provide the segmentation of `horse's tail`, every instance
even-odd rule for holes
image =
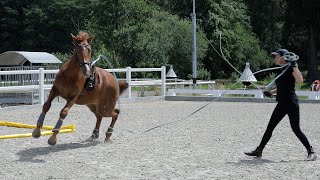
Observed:
[[[118,81],[119,86],[120,96],[128,87],[128,83],[124,81]]]

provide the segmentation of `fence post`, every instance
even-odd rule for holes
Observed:
[[[176,93],[175,93],[174,89],[168,89],[168,96],[176,96]]]
[[[126,81],[128,84],[128,88],[127,93],[128,91],[127,95],[128,93],[128,98],[131,98],[131,67],[126,67]]]
[[[166,67],[164,66],[160,67],[162,68],[161,73],[161,79],[162,83],[161,90],[162,99],[164,99],[166,95]]]
[[[43,105],[44,103],[44,93],[45,95],[44,90],[44,68],[39,68],[39,96],[40,104]]]
[[[254,97],[255,98],[264,98],[263,92],[259,90],[257,90],[256,92],[255,90]]]

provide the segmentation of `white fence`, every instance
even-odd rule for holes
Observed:
[[[212,90],[190,89],[169,89],[168,92],[168,96],[176,96],[176,94],[195,94],[206,95],[215,97],[219,97],[223,95],[231,94],[234,95],[253,95],[255,99],[256,98],[263,98],[263,94],[262,91],[258,90],[216,90],[212,89]]]
[[[194,94],[205,95],[215,97],[219,97],[225,95],[251,95],[255,98],[264,98],[263,93],[261,90],[219,90],[211,89],[213,90],[189,89],[169,89],[168,92],[168,96],[175,96],[178,94]],[[320,91],[296,91],[296,94],[299,96],[304,96],[308,98],[310,100],[320,100]]]
[[[132,86],[151,85],[161,85],[161,97],[163,98],[166,94],[166,68],[167,67],[163,66],[160,68],[133,68],[129,67],[121,69],[106,69],[107,71],[112,72],[125,72],[126,74],[126,81],[129,85],[127,92],[128,94],[128,98],[132,98]],[[45,97],[45,89],[47,90],[52,88],[52,84],[44,84],[45,78],[44,80],[45,74],[55,74],[59,72],[59,70],[44,70],[43,68],[39,68],[39,70],[34,70],[12,71],[0,71],[0,75],[6,75],[27,74],[27,75],[34,74],[38,74],[39,76],[39,81],[38,85],[18,86],[12,86],[0,87],[0,93],[6,93],[25,92],[39,91],[39,96],[40,104],[44,105]],[[161,80],[145,81],[132,81],[132,72],[161,72]]]

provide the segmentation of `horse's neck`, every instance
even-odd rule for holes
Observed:
[[[73,55],[72,56],[68,63],[67,68],[69,72],[73,72],[75,70],[79,71],[79,63],[77,61],[77,57],[75,54]]]
[[[78,74],[80,75],[82,73],[79,66],[79,63],[78,63],[76,54],[74,54],[71,58],[66,66],[66,68],[64,70],[64,74],[66,74],[70,75],[74,77],[77,77],[74,75]]]

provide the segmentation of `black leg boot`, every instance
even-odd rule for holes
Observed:
[[[312,151],[308,152],[307,160],[310,161],[315,161],[317,158],[317,156],[313,149],[312,145],[311,148],[310,146],[311,150]]]
[[[249,152],[245,152],[245,154],[249,156],[262,157],[262,149],[258,147],[257,146],[256,150]]]

